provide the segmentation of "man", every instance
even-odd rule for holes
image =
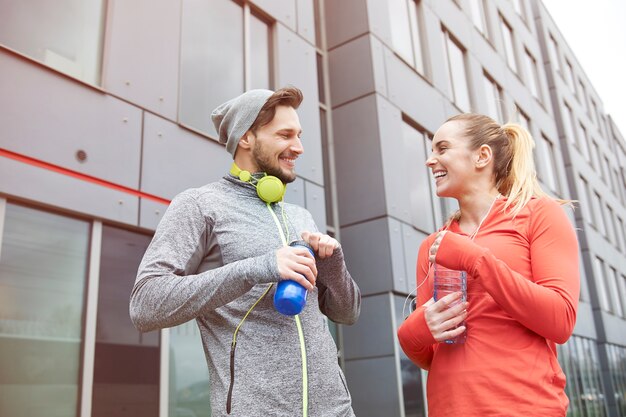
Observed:
[[[309,212],[303,208],[281,202],[285,186],[296,178],[295,162],[302,153],[301,128],[296,110],[302,101],[302,93],[297,88],[289,87],[276,91],[252,90],[219,106],[211,115],[220,139],[234,159],[230,175],[203,187],[184,191],[174,199],[162,219],[141,263],[131,297],[130,312],[133,323],[141,332],[170,327],[195,319],[199,327],[209,368],[212,416],[353,416],[350,396],[337,361],[336,348],[323,315],[338,323],[352,324],[357,320],[360,310],[360,291],[346,269],[341,248],[336,240],[319,232]],[[272,302],[277,282],[288,279],[294,280],[308,289],[305,307],[299,315],[289,316],[278,313]],[[295,240],[303,240],[316,253],[314,258],[307,249],[287,246]]]

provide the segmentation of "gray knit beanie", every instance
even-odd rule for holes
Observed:
[[[226,149],[234,158],[238,143],[241,138],[250,128],[256,119],[261,109],[268,99],[274,92],[269,90],[261,89],[257,89],[249,91],[218,106],[211,114],[211,118],[219,137],[219,142],[226,145]]]

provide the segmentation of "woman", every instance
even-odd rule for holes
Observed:
[[[398,335],[403,350],[414,363],[428,371],[427,396],[430,417],[451,416],[566,416],[568,400],[564,392],[565,376],[558,363],[555,343],[566,342],[574,329],[579,293],[578,248],[574,230],[560,205],[566,202],[553,200],[542,191],[537,181],[532,156],[533,141],[528,132],[516,124],[499,125],[488,117],[475,114],[461,114],[446,121],[435,134],[432,143],[432,153],[426,163],[434,175],[438,197],[456,198],[460,209],[440,231],[428,237],[419,248],[417,271],[418,292],[416,309],[399,328]],[[433,302],[433,263],[450,269],[467,271],[467,302],[458,303],[459,293],[451,294]],[[447,344],[441,342],[455,337],[468,330],[465,344]]]

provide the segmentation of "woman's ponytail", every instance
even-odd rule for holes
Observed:
[[[538,181],[533,156],[533,150],[535,143],[528,131],[518,124],[514,123],[508,123],[501,126],[502,131],[508,140],[511,158],[508,162],[505,174],[497,186],[500,193],[507,198],[505,209],[512,206],[512,212],[513,216],[517,215],[530,200],[533,197],[539,197],[548,195],[541,188]]]

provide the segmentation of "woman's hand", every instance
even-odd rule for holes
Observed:
[[[459,291],[446,296],[435,302],[433,297],[423,305],[425,321],[434,338],[438,342],[442,342],[449,339],[452,339],[462,334],[466,330],[465,326],[459,326],[467,316],[467,312],[468,302],[460,302],[461,294]]]

